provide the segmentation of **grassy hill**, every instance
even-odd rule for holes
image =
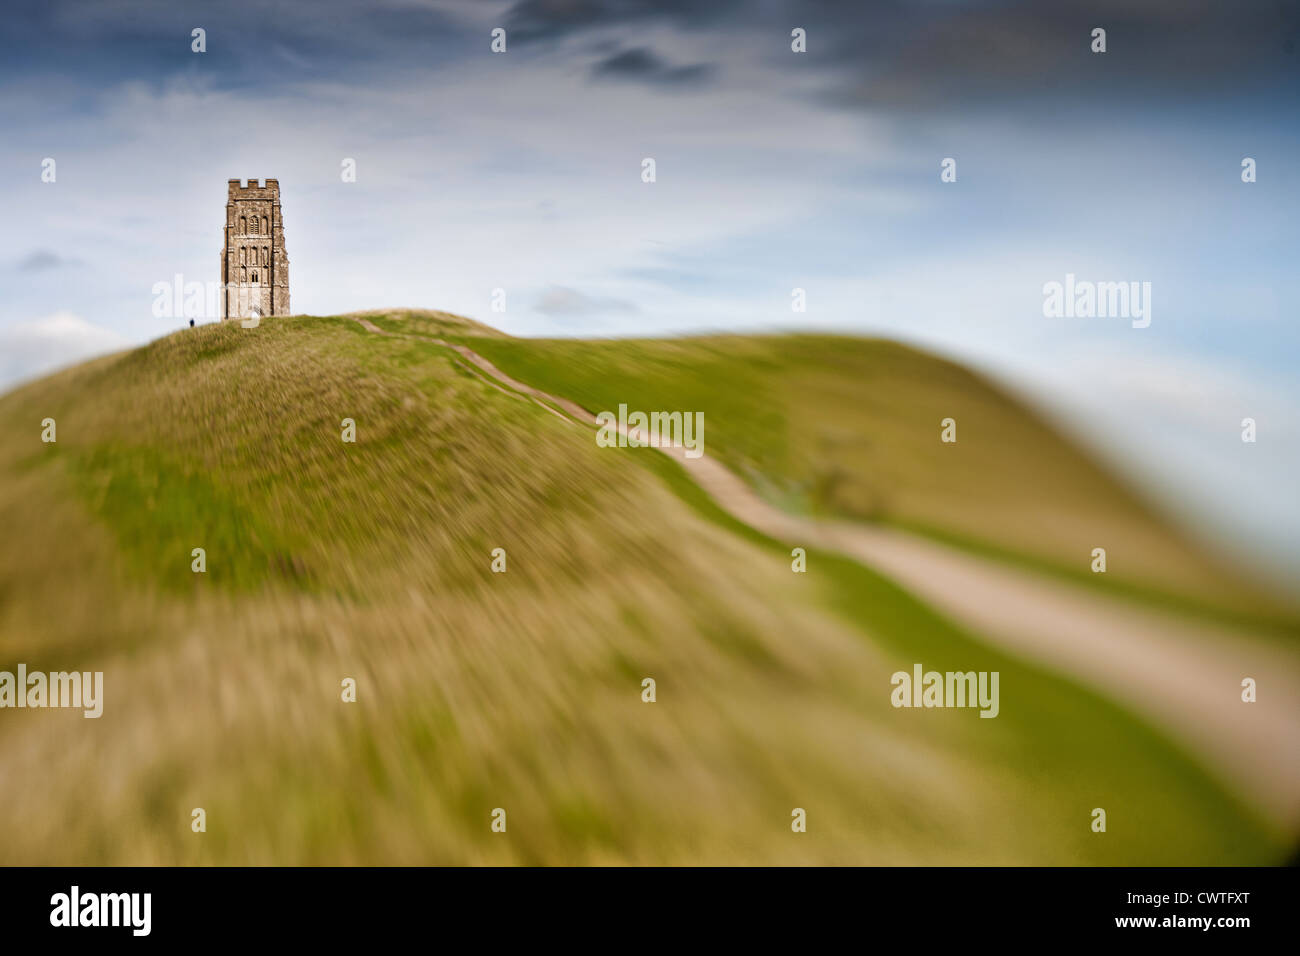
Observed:
[[[1287,845],[1164,739],[1099,697],[990,650],[872,572],[831,555],[813,555],[816,573],[791,574],[788,550],[720,514],[670,461],[650,451],[598,449],[590,432],[489,383],[427,338],[375,336],[347,317],[272,319],[251,331],[230,323],[184,330],[135,351],[95,360],[0,397],[0,668],[104,670],[105,716],[93,721],[69,711],[0,711],[0,863],[1249,863],[1281,860]],[[464,340],[517,377],[588,405],[705,410],[707,447],[788,507],[939,527],[1043,561],[1069,564],[1091,521],[1103,521],[1113,554],[1140,554],[1153,585],[1177,594],[1212,585],[1205,564],[1038,420],[961,369],[888,343],[824,338],[693,340],[669,343],[564,343],[511,340],[441,313],[373,314],[369,320],[397,332]],[[913,712],[889,707],[889,675],[918,661],[944,669],[998,670],[1017,698],[993,721],[966,710]],[[1015,490],[1045,483],[1058,491],[1014,517]],[[959,419],[959,445],[939,448],[938,420]],[[1114,821],[1103,837],[1087,826],[1096,805]],[[979,449],[981,431],[1005,445],[1006,458]],[[790,832],[792,808],[808,811],[808,833]],[[40,421],[56,418],[58,443],[40,442]],[[206,809],[207,833],[190,832],[192,808]],[[493,808],[508,811],[507,833],[490,832]],[[505,548],[508,572],[491,573],[492,549]],[[192,548],[206,549],[207,573],[191,572]],[[357,680],[358,702],[340,701],[340,682]],[[657,680],[657,702],[641,702],[644,677]],[[356,421],[356,444],[340,441],[342,419]],[[1024,439],[1043,452],[1010,464]]]
[[[970,370],[896,342],[830,335],[730,336],[598,341],[475,338],[466,342],[512,376],[592,409],[673,409],[705,412],[707,453],[719,457],[773,503],[790,512],[905,527],[965,548],[1159,604],[1222,617],[1300,637],[1296,606],[1215,555],[1163,516],[1161,510],[1017,399]],[[425,329],[423,317],[398,313],[374,320],[388,330]],[[1107,549],[1108,574],[1091,573],[1092,549]],[[940,442],[940,423],[951,416],[957,423],[957,443]]]

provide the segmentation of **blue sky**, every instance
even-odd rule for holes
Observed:
[[[443,307],[522,335],[642,335],[718,329],[827,328],[905,338],[986,369],[1051,410],[1198,531],[1279,567],[1300,567],[1300,441],[1296,272],[1300,95],[1296,12],[1277,4],[1180,3],[784,2],[569,0],[203,3],[57,2],[9,13],[0,45],[0,196],[15,228],[0,233],[0,387],[98,351],[154,339],[180,323],[151,314],[157,281],[215,281],[227,178],[276,176],[281,183],[294,310],[321,314],[380,306]],[[1153,322],[1044,318],[1042,286],[1069,273],[1091,280],[1152,282]],[[791,28],[807,29],[808,53],[790,52]],[[1240,442],[1240,420],[1259,421],[1258,443]],[[492,28],[507,29],[507,53],[489,52]],[[1094,26],[1107,28],[1107,53],[1089,51]],[[957,159],[957,182],[940,183],[942,158]],[[1240,182],[1244,156],[1258,161],[1258,182]],[[807,313],[790,311],[793,287],[807,290]],[[191,52],[192,28],[206,28],[207,53]],[[42,158],[57,160],[57,182],[41,183]],[[642,158],[656,159],[657,182],[640,181]],[[342,159],[356,159],[357,182],[341,181]],[[506,313],[490,311],[495,288],[506,290]]]

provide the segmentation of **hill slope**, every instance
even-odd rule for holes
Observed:
[[[473,338],[474,348],[508,373],[591,408],[689,409],[705,412],[708,449],[777,506],[797,514],[858,520],[907,528],[963,547],[1148,600],[1298,633],[1296,609],[1213,555],[1162,516],[1158,509],[1019,401],[968,369],[895,342],[828,335],[783,335],[592,341]],[[422,322],[393,315],[375,321],[388,331],[423,328]],[[1092,549],[1107,548],[1108,575],[1091,573]],[[949,416],[957,422],[957,443],[940,442],[940,423]]]
[[[897,588],[852,562],[814,555],[817,574],[791,575],[788,550],[719,516],[678,471],[651,452],[597,449],[589,433],[473,374],[449,349],[419,339],[370,336],[349,319],[271,319],[254,331],[233,323],[186,331],[23,387],[0,400],[0,667],[105,671],[105,715],[98,721],[67,711],[0,711],[0,862],[461,863],[463,862],[1244,863],[1280,859],[1285,842],[1208,779],[1187,757],[1128,715],[1066,681],[1040,673],[982,645]],[[914,712],[889,707],[889,674],[919,661],[942,669],[999,670],[1016,703],[981,721],[972,710]],[[566,378],[556,392],[580,399],[601,377],[556,362],[554,346],[476,336],[474,347]],[[712,406],[692,405],[678,393],[643,408],[705,408],[710,453],[739,454]],[[445,336],[475,334],[431,316],[371,320]],[[844,480],[826,482],[815,507],[853,509]],[[1104,837],[1089,831],[1093,806],[1105,806],[1114,822]],[[663,381],[692,360],[660,360],[650,381]],[[738,368],[763,367],[742,351],[765,343],[734,340]],[[58,420],[58,443],[40,443],[40,421]],[[793,807],[808,810],[808,833],[790,832]],[[208,832],[190,832],[190,809],[207,810]],[[340,701],[340,681],[356,678],[359,701]],[[768,473],[782,475],[802,459],[796,447]],[[191,572],[191,549],[206,549],[207,573]],[[508,811],[507,834],[492,834],[493,809]],[[493,548],[505,548],[509,570],[490,571]],[[643,703],[642,678],[655,678],[659,699]],[[356,422],[355,444],[341,441],[342,419]]]

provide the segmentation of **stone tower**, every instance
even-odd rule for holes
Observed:
[[[237,178],[228,181],[228,192],[221,258],[222,319],[290,314],[288,259],[285,248],[278,179],[266,179],[264,187],[258,179],[249,179],[245,186]]]

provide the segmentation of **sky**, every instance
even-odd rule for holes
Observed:
[[[157,282],[216,282],[227,179],[279,178],[294,312],[322,314],[381,307],[439,308],[473,317],[519,336],[633,336],[724,330],[823,329],[900,338],[978,367],[1044,408],[1194,531],[1278,576],[1300,570],[1300,389],[1296,324],[1300,132],[1300,3],[1165,0],[826,2],[814,0],[279,0],[57,0],[8,10],[0,40],[0,199],[12,225],[0,235],[0,389],[72,361],[167,335],[185,320],[153,314]],[[1151,325],[1140,329],[1123,317],[1046,317],[1044,284],[1077,280],[1151,283]],[[1258,441],[1240,441],[1244,417],[1257,420]],[[1256,182],[1242,182],[1243,158],[1255,160]],[[794,29],[806,31],[806,53],[791,50]],[[1091,51],[1096,27],[1106,30],[1106,52]],[[495,28],[505,29],[505,53],[490,49]],[[941,181],[944,159],[955,159],[956,181]],[[655,182],[642,181],[643,159],[655,159]],[[793,289],[805,290],[806,312],[792,310]],[[204,29],[205,52],[193,51],[193,29]]]

